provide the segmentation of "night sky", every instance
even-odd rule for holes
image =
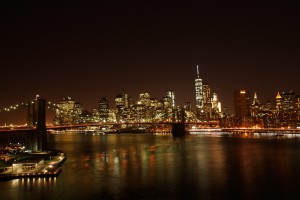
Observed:
[[[277,91],[286,91],[293,90],[300,95],[299,77],[300,67],[300,18],[299,5],[282,2],[278,4],[241,5],[216,2],[209,4],[195,4],[184,1],[180,3],[147,1],[132,2],[104,1],[98,4],[86,3],[40,3],[27,3],[11,5],[1,5],[0,61],[1,71],[1,88],[0,108],[33,99],[37,93],[43,98],[57,103],[64,97],[69,96],[78,101],[88,110],[98,106],[99,99],[104,96],[108,97],[113,108],[114,104],[114,97],[124,89],[136,101],[140,92],[149,92],[152,97],[161,99],[168,89],[175,90],[176,104],[181,106],[188,100],[195,106],[195,97],[194,80],[196,76],[196,65],[199,65],[200,75],[204,82],[210,83],[212,91],[217,93],[222,103],[233,112],[233,91],[239,89],[248,89],[252,94],[256,91],[261,102],[265,102],[268,99],[274,100]],[[0,114],[0,125],[13,114]]]

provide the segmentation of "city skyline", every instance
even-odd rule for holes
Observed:
[[[194,111],[197,116],[196,112],[203,112],[207,114],[213,110],[210,109],[217,109],[221,116],[223,115],[224,111],[229,113],[231,115],[239,116],[236,106],[236,93],[243,93],[247,92],[249,104],[254,105],[249,102],[261,101],[262,104],[265,104],[269,102],[271,106],[277,107],[278,95],[285,93],[293,92],[298,99],[300,95],[293,90],[277,91],[276,96],[271,99],[261,100],[258,96],[256,91],[250,91],[246,89],[240,89],[233,91],[233,100],[234,108],[223,106],[222,101],[214,91],[214,89],[210,87],[210,83],[203,81],[199,74],[199,67],[197,64],[196,69],[196,75],[194,85],[194,105],[189,101],[185,101],[183,105],[178,105],[175,95],[177,93],[172,90],[165,90],[166,94],[161,97],[156,97],[147,91],[141,91],[134,97],[124,89],[123,89],[111,99],[106,95],[101,97],[98,101],[97,104],[88,109],[80,99],[72,99],[72,97],[68,96],[61,97],[57,102],[47,99],[46,100],[52,104],[57,104],[67,99],[79,103],[83,110],[92,113],[94,109],[100,109],[98,104],[103,98],[107,98],[111,109],[114,109],[118,107],[117,99],[122,93],[127,95],[132,99],[134,104],[139,105],[139,96],[144,93],[150,96],[149,98],[164,102],[166,97],[171,99],[170,105],[171,104],[173,108],[182,108],[186,106],[186,103],[188,103]],[[7,105],[1,109],[1,114],[2,114],[0,123],[9,125],[10,123],[14,123],[21,124],[27,120],[23,117],[19,117],[18,111],[13,111],[16,109],[15,104],[10,104],[12,105]],[[55,120],[55,111],[50,112],[51,108],[47,112],[47,124],[52,124]],[[27,102],[36,99],[40,98],[40,94],[36,94],[35,97],[25,101],[26,102],[18,102],[18,106],[27,104]],[[198,116],[198,118],[203,120],[203,116]],[[23,108],[23,114],[26,112]],[[214,106],[214,99],[216,102]],[[242,115],[246,117],[245,113]],[[11,112],[5,112],[9,110]],[[248,112],[250,113],[250,109]],[[19,119],[12,119],[17,118]]]
[[[299,33],[296,7],[287,3],[255,6],[235,5],[226,5],[216,2],[212,4],[159,4],[151,3],[137,4],[106,2],[101,5],[75,4],[62,4],[58,6],[53,3],[38,4],[28,3],[7,6],[1,17],[3,23],[1,56],[2,76],[0,88],[2,92],[0,103],[0,108],[31,99],[37,94],[56,103],[68,95],[79,101],[89,110],[96,107],[101,97],[107,96],[111,102],[124,88],[136,100],[140,92],[147,91],[155,98],[162,98],[167,90],[174,90],[176,97],[176,104],[183,106],[185,101],[190,101],[195,107],[195,95],[194,80],[196,76],[195,67],[199,64],[199,75],[204,83],[210,83],[212,90],[217,93],[222,103],[222,107],[228,107],[233,114],[233,90],[246,89],[251,92],[250,97],[256,92],[261,103],[269,99],[274,103],[277,92],[294,90],[296,94],[300,93],[298,81],[299,67]]]
[[[186,115],[186,119],[203,121],[211,120],[214,121],[221,121],[225,120],[229,117],[233,119],[237,118],[241,119],[250,117],[249,119],[256,116],[259,118],[263,117],[265,114],[277,116],[281,112],[285,112],[286,109],[292,109],[287,112],[295,112],[293,119],[298,119],[299,107],[300,100],[300,95],[292,91],[281,91],[277,92],[276,97],[271,101],[261,101],[256,92],[255,91],[252,99],[248,90],[235,90],[233,102],[235,106],[234,111],[230,112],[227,107],[221,107],[222,103],[219,99],[217,93],[212,93],[208,82],[202,86],[203,94],[202,92],[203,105],[200,109],[198,105],[192,106],[191,102],[185,102],[184,106],[176,105],[176,96],[173,90],[166,90],[165,95],[161,98],[154,97],[149,93],[144,91],[139,93],[139,98],[135,99],[128,93],[124,90],[115,96],[114,100],[110,101],[105,97],[100,98],[97,105],[91,109],[87,109],[82,102],[71,98],[73,97],[63,97],[57,102],[50,101],[46,99],[48,110],[46,119],[47,124],[55,124],[59,126],[60,122],[56,123],[57,111],[64,107],[68,109],[72,108],[66,103],[69,101],[78,106],[73,112],[83,116],[82,120],[84,120],[86,114],[90,115],[92,121],[95,120],[93,116],[97,114],[96,121],[101,120],[101,115],[108,117],[108,113],[112,112],[115,115],[124,112],[119,110],[119,106],[130,109],[128,110],[139,108],[141,106],[147,110],[147,106],[153,107],[156,111],[158,107],[158,114],[161,112],[160,109],[170,112],[172,110],[179,113],[181,108],[184,108]],[[28,121],[25,116],[27,115],[28,105],[39,99],[42,99],[39,94],[36,94],[35,98],[16,104],[12,104],[4,108],[0,109],[1,119],[0,124],[7,126],[11,124],[22,125]],[[198,75],[195,81],[195,98],[197,102],[198,86],[197,82],[199,80]],[[237,103],[237,99],[245,99],[245,97],[238,97],[240,93],[242,95],[246,94],[246,101],[242,100],[242,102]],[[171,112],[169,115],[168,120],[171,120]],[[243,105],[243,107],[239,107],[237,104]],[[289,113],[286,115],[290,116],[292,114]],[[111,122],[116,120],[109,119]],[[147,121],[146,117],[142,119]],[[211,99],[207,99],[208,95]],[[83,123],[79,121],[75,123]],[[238,114],[242,112],[244,114]],[[105,112],[101,114],[104,110]]]

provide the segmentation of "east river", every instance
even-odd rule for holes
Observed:
[[[32,200],[39,199],[71,200],[84,199],[245,199],[300,199],[300,136],[287,136],[277,137],[273,135],[236,135],[223,133],[190,135],[182,138],[174,138],[170,135],[130,134],[90,135],[68,133],[63,134],[52,134],[48,136],[49,147],[65,152],[67,159],[63,165],[63,169],[60,175],[54,178],[42,178],[20,179],[0,182],[0,198],[4,200],[17,199],[28,199]]]

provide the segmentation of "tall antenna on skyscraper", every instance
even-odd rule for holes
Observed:
[[[199,68],[197,64],[197,76],[199,80]]]

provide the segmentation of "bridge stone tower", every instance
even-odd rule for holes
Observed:
[[[46,112],[45,114],[46,100],[44,99],[39,99],[37,95],[37,98],[28,102],[27,115],[27,125],[28,127],[32,127],[34,130],[29,133],[28,138],[28,148],[34,151],[42,151],[46,150],[47,146],[47,138],[46,131],[47,133],[46,126]]]

